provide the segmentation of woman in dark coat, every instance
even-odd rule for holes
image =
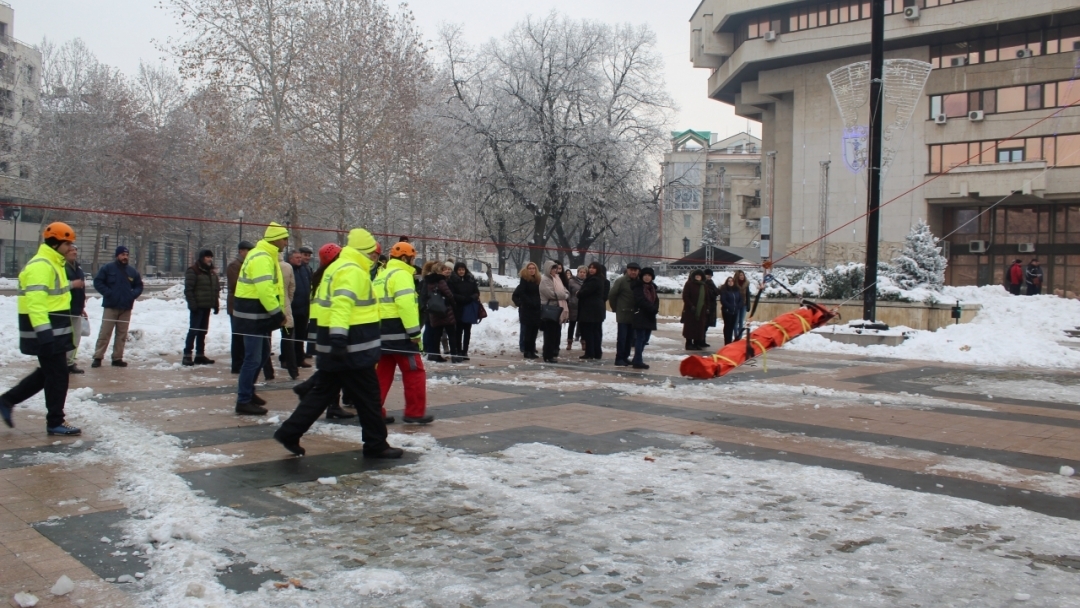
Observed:
[[[446,311],[444,314],[436,314],[429,309],[427,313],[427,320],[429,331],[423,342],[424,349],[429,361],[446,362],[445,358],[440,355],[440,343],[443,332],[447,330],[450,334],[450,341],[451,357],[460,356],[460,344],[455,338],[453,328],[457,325],[453,307],[454,297],[448,286],[442,263],[436,263],[431,269],[429,274],[424,277],[424,287],[421,296],[425,305],[433,294],[439,294],[444,299]]]
[[[187,269],[185,276],[185,297],[189,311],[189,329],[185,343],[182,364],[188,366],[215,363],[205,356],[205,337],[208,330],[211,309],[215,315],[219,310],[219,297],[220,289],[219,278],[214,266],[213,251],[203,248],[194,264]]]
[[[681,320],[683,327],[682,335],[686,340],[685,350],[701,350],[704,342],[704,337],[707,326],[708,298],[704,274],[701,270],[694,270],[683,288],[682,297],[684,305]]]
[[[456,320],[456,324],[453,330],[460,345],[459,360],[468,360],[468,352],[471,336],[471,328],[473,323],[464,323],[466,308],[479,305],[480,293],[478,283],[468,270],[465,262],[457,262],[454,267],[454,271],[448,282],[448,286],[454,297],[453,308]]]
[[[716,327],[718,317],[717,312],[717,300],[719,293],[718,289],[715,283],[712,269],[704,269],[705,286],[707,291],[706,296],[706,305],[708,309],[706,313],[707,317],[706,332],[709,328]],[[704,337],[707,337],[707,332],[703,337],[703,341],[701,345],[706,348],[711,347],[708,343],[704,341]]]
[[[735,280],[730,276],[719,290],[722,317],[724,325],[723,329],[724,333],[724,341],[725,345],[729,344],[739,336],[735,336],[739,315],[739,311],[744,309],[744,304],[741,289],[735,284]]]
[[[569,291],[570,295],[567,302],[569,309],[569,319],[567,333],[567,351],[571,350],[575,337],[579,335],[577,327],[578,303],[578,295],[583,279],[578,277],[572,270],[567,269],[564,276],[566,286]],[[585,271],[585,267],[579,267],[579,273],[584,275]]]
[[[639,279],[632,282],[631,289],[634,297],[635,307],[632,325],[634,329],[635,343],[635,353],[632,362],[633,369],[649,369],[649,365],[644,363],[642,357],[643,351],[650,337],[652,331],[657,329],[656,319],[659,309],[659,300],[653,280],[656,272],[650,267],[642,269]]]
[[[601,349],[602,337],[602,324],[606,317],[607,290],[601,264],[594,262],[588,266],[586,276],[578,293],[578,320],[581,330],[584,354],[579,358],[583,360],[600,360],[602,355]]]
[[[513,293],[512,300],[518,309],[519,321],[521,326],[524,355],[525,359],[536,359],[536,341],[540,326],[541,318],[541,302],[540,291],[541,273],[535,263],[530,262],[519,272],[520,283]]]

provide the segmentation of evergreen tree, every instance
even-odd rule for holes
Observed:
[[[714,219],[709,219],[704,226],[702,235],[701,246],[718,246],[721,244],[720,239],[720,230],[718,222]]]
[[[911,289],[923,287],[939,291],[944,287],[944,274],[947,263],[937,239],[932,233],[928,225],[921,218],[907,236],[903,250],[892,262],[886,274],[901,289]]]

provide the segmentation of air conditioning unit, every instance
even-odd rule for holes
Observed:
[[[1019,243],[1018,246],[1018,253],[1035,253],[1035,243]]]
[[[953,67],[965,66],[968,62],[968,57],[954,57],[950,59],[950,66]]]
[[[905,20],[913,21],[919,19],[920,14],[920,10],[918,6],[909,6],[904,8],[904,12],[903,12]]]
[[[969,248],[969,253],[986,253],[988,248],[988,242],[984,240],[973,240],[968,242]]]
[[[1033,56],[1033,50],[1026,48],[1016,51],[1016,58],[1028,58]]]
[[[947,116],[943,113],[939,113],[934,118],[934,122],[939,125],[943,125],[947,123]]]
[[[763,37],[765,41],[770,42],[774,42],[776,39],[776,35],[775,31],[769,31],[765,32]]]
[[[984,120],[984,111],[978,110],[974,111],[969,111],[968,116],[969,121],[973,121],[975,122]]]

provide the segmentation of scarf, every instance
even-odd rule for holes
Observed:
[[[655,284],[651,283],[643,283],[643,293],[647,301],[651,303],[656,303],[657,299],[657,295],[656,288]]]

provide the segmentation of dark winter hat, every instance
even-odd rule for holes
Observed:
[[[713,269],[709,268],[705,268],[703,272],[706,277],[711,277],[715,274],[714,273]]]
[[[653,268],[651,267],[646,267],[641,270],[641,276],[643,277],[646,275],[652,276],[655,280],[655,272]]]
[[[214,258],[214,253],[211,249],[204,249],[199,250],[198,257],[200,260],[205,257],[209,257]]]
[[[128,247],[121,245],[116,247],[114,257],[118,256],[122,254],[130,254]]]
[[[306,254],[313,254],[314,252],[312,248],[307,246],[301,246],[298,251],[301,253]]]
[[[459,268],[464,268],[467,272],[468,270],[467,263],[466,265],[463,261],[459,261],[455,263],[453,270],[455,274]]]
[[[250,250],[254,248],[254,245],[250,241],[242,240],[238,245],[238,250]]]
[[[628,269],[635,269],[639,270],[641,269],[640,265],[636,262],[631,262],[625,267]]]

